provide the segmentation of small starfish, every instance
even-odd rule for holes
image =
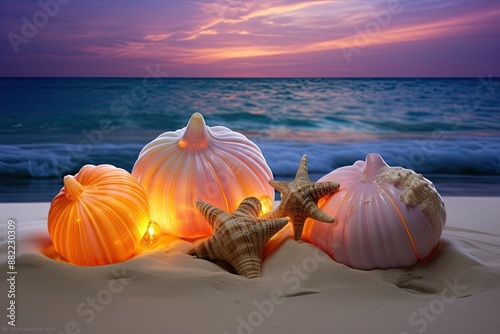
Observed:
[[[304,155],[301,160],[294,181],[289,182],[272,180],[269,181],[272,187],[279,191],[281,195],[281,202],[275,210],[260,217],[262,219],[270,219],[280,217],[289,217],[293,225],[295,241],[301,238],[306,218],[312,218],[322,222],[330,223],[334,223],[334,218],[321,211],[317,205],[318,201],[323,197],[328,195],[332,195],[339,190],[339,184],[335,182],[322,182],[318,183],[310,181],[308,176],[307,161],[307,155]]]
[[[227,213],[222,210],[202,201],[196,201],[197,208],[213,228],[214,232],[208,239],[199,245],[187,251],[187,254],[193,255],[199,258],[203,258],[211,260],[223,260],[230,264],[238,274],[250,278],[260,277],[262,274],[262,253],[264,246],[268,240],[288,223],[288,219],[286,218],[264,220],[257,217],[261,210],[261,203],[256,197],[249,197],[243,200],[235,212],[231,214]]]

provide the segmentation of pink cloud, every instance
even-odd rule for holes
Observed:
[[[156,0],[142,4],[128,0],[111,4],[91,0],[84,2],[74,2],[60,9],[60,13],[15,55],[8,41],[4,38],[0,55],[7,66],[0,69],[0,75],[51,75],[65,69],[68,75],[82,75],[81,66],[91,75],[115,75],[123,70],[123,75],[135,75],[148,64],[161,63],[172,67],[172,73],[181,76],[339,76],[376,73],[379,68],[387,68],[386,75],[399,75],[392,65],[411,58],[411,66],[422,68],[422,76],[436,73],[437,59],[419,60],[404,52],[416,44],[419,52],[446,54],[446,47],[453,45],[454,52],[449,52],[448,57],[462,60],[445,73],[469,73],[488,65],[491,71],[500,69],[498,62],[489,61],[492,52],[500,56],[498,42],[500,35],[500,4],[490,0],[449,2],[424,0],[417,2],[400,1],[388,18],[379,13],[388,12],[391,1],[295,1],[291,0],[269,1],[251,0],[247,1],[225,0],[186,2],[181,0],[163,1]],[[20,31],[20,18],[40,9],[23,3],[1,12],[2,32]],[[487,50],[491,54],[475,55],[473,47]],[[41,62],[46,65],[32,73],[32,64]],[[478,61],[470,62],[471,55],[478,56]],[[351,61],[346,60],[346,52],[351,55]],[[393,57],[405,54],[402,59]],[[457,48],[462,54],[457,57]]]

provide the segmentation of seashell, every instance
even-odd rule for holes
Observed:
[[[185,128],[172,132],[165,132],[144,147],[134,165],[132,173],[144,187],[148,196],[152,218],[160,224],[163,232],[185,238],[195,238],[211,235],[212,229],[197,210],[194,204],[197,199],[207,202],[228,212],[234,212],[242,200],[249,196],[256,196],[266,205],[265,212],[271,210],[274,199],[274,189],[267,183],[272,177],[272,173],[258,147],[243,135],[221,126],[207,127],[201,114],[194,113]]]
[[[261,211],[261,204],[260,200],[254,197],[244,199],[235,212],[231,214],[227,213],[222,210],[202,201],[197,201],[196,206],[201,213],[214,229],[214,233],[204,242],[188,251],[187,254],[206,259],[213,260],[220,260],[225,261],[231,265],[239,275],[249,278],[254,278],[262,276],[262,253],[265,245],[271,237],[288,224],[288,218],[268,219],[259,219],[258,217]]]
[[[63,256],[70,263],[87,266],[109,264],[123,261],[131,256],[136,250],[146,230],[149,220],[149,208],[146,194],[143,188],[131,174],[124,170],[110,165],[86,165],[74,176],[68,175],[64,177],[64,186],[52,201],[48,216],[48,231],[52,239],[55,250]]]
[[[379,154],[372,153],[367,155],[366,161],[358,161],[352,166],[341,167],[321,178],[318,182],[334,180],[340,183],[339,192],[319,205],[322,210],[336,219],[334,224],[324,224],[318,221],[308,220],[304,229],[305,240],[319,247],[327,253],[336,261],[357,269],[371,269],[409,266],[428,257],[437,245],[446,221],[445,207],[442,199],[430,181],[413,171],[399,167],[389,167]]]

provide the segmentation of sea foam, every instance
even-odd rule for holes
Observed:
[[[423,174],[500,175],[500,138],[484,138],[478,137],[435,141],[429,140],[409,140],[344,143],[316,143],[289,141],[256,141],[276,178],[293,176],[303,153],[308,155],[309,173],[317,175],[323,175],[339,167],[352,164],[358,160],[364,160],[367,154],[373,152],[379,153],[389,165],[409,168]],[[0,145],[0,175],[13,177],[44,178],[61,177],[78,171],[83,165],[109,163],[130,171],[143,145],[134,143],[128,144],[103,144],[84,147],[72,144],[49,143],[43,144]]]

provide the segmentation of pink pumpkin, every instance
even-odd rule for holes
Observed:
[[[409,266],[429,256],[437,244],[445,224],[446,216],[444,203],[432,183],[421,175],[405,168],[388,166],[379,154],[371,153],[366,157],[366,161],[358,161],[352,166],[341,167],[321,178],[318,182],[334,181],[340,184],[340,191],[320,204],[320,208],[335,219],[334,224],[327,224],[312,220],[308,220],[304,229],[304,239],[324,250],[336,261],[356,269],[371,269]]]

